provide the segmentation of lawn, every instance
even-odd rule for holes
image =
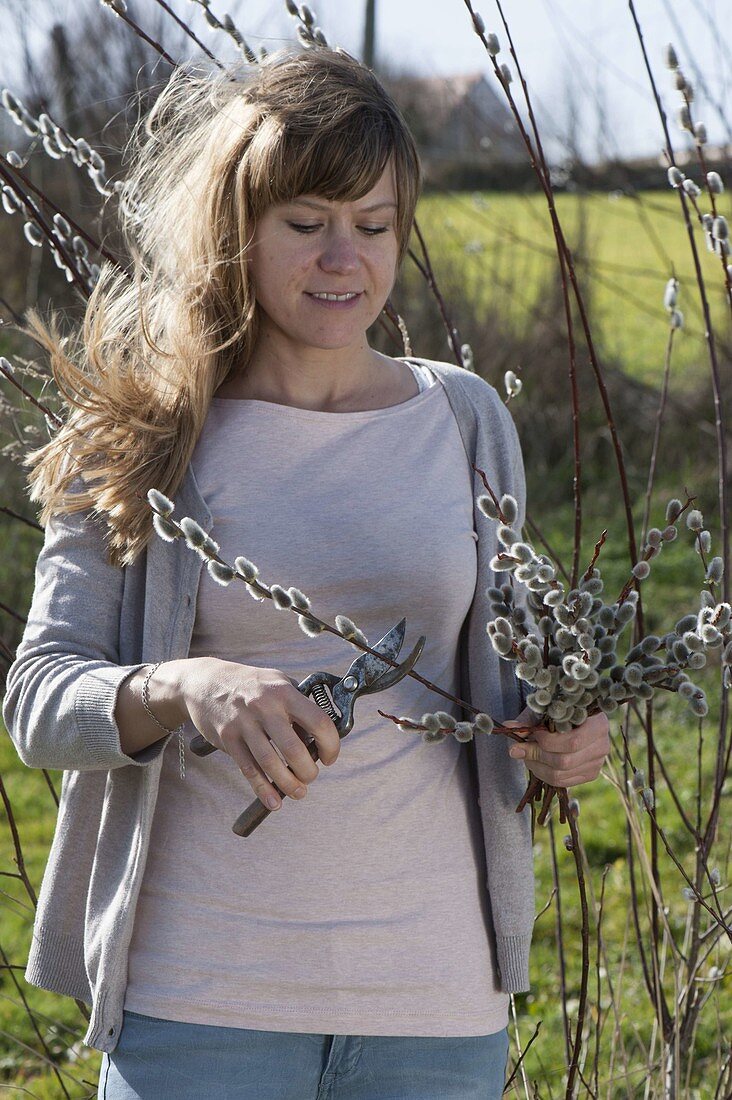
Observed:
[[[680,281],[678,307],[685,316],[684,332],[674,352],[673,372],[676,377],[708,371],[704,351],[704,326],[687,234],[680,211],[678,195],[669,189],[629,197],[616,194],[592,193],[581,197],[564,193],[556,197],[558,217],[574,256],[582,287],[590,305],[593,330],[604,355],[647,384],[660,384],[668,324],[663,298],[666,281],[673,275]],[[446,250],[461,251],[466,300],[494,308],[510,331],[517,335],[542,310],[547,278],[558,272],[555,244],[545,198],[538,194],[523,195],[499,192],[442,196],[430,194],[422,198],[416,215],[435,258]],[[719,258],[708,251],[698,223],[695,234],[715,327],[729,343],[729,311],[725,304],[723,273]],[[721,195],[720,212],[730,217],[729,196]]]

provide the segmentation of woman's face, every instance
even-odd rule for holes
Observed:
[[[266,211],[258,223],[250,251],[249,268],[262,317],[261,334],[301,348],[337,349],[364,348],[364,333],[379,316],[395,282],[398,247],[396,232],[396,196],[391,168],[389,164],[376,186],[361,199],[351,202],[330,201],[317,195],[302,195],[290,203],[277,204]],[[348,300],[332,302],[314,296],[323,293],[356,295]]]

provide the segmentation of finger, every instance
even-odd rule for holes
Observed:
[[[238,766],[242,774],[250,785],[255,796],[272,811],[280,809],[282,802],[280,795],[260,766],[245,742],[241,737],[241,730],[229,736],[221,739],[222,747]]]
[[[288,697],[286,710],[290,723],[297,723],[307,736],[315,739],[319,757],[326,766],[333,764],[338,757],[340,750],[340,736],[335,724],[325,711],[314,702],[296,690],[292,698]],[[306,751],[306,757],[310,758]]]
[[[540,760],[563,767],[568,766],[567,761],[584,761],[605,755],[605,744],[603,739],[582,737],[573,732],[564,735],[540,734],[534,742],[524,742],[510,747],[525,750],[525,757]]]
[[[270,728],[269,723],[267,729],[261,728],[248,740],[247,744],[257,763],[270,779],[287,796],[301,799],[307,794],[307,782],[300,774],[295,772],[288,767],[288,763],[280,754],[275,744],[270,737]],[[311,767],[315,766],[313,761],[308,756],[308,762]]]
[[[609,748],[609,723],[606,715],[593,715],[580,725],[565,733],[556,733],[542,727],[536,729],[532,736],[541,747],[551,752],[572,753],[581,751],[589,746],[594,746],[597,752],[606,753]]]
[[[591,741],[584,732],[581,726],[565,733],[555,733],[544,728],[538,729],[534,735],[537,743],[542,750],[553,753],[572,753],[580,751]]]
[[[523,759],[527,766],[531,763],[539,763],[544,766],[559,771],[566,772],[587,769],[603,758],[594,745],[586,746],[577,752],[547,752],[539,743],[525,743],[512,745],[509,751],[509,755],[514,758]]]
[[[521,712],[513,719],[504,721],[503,724],[508,726],[512,725],[516,726],[534,726],[540,723],[540,716],[528,706],[525,706]]]
[[[306,748],[303,738],[299,736],[288,717],[281,715],[272,715],[267,718],[265,726],[266,733],[275,747],[282,756],[285,764],[295,775],[298,779],[307,784],[317,779],[319,772],[317,765]]]
[[[527,765],[531,773],[550,786],[567,788],[590,782],[596,778],[600,771],[591,768],[565,771],[555,769],[537,762],[533,762]]]

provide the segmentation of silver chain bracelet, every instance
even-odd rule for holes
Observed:
[[[150,709],[148,694],[148,686],[150,678],[163,662],[159,662],[150,667],[143,683],[142,692],[142,699],[145,710],[149,716],[164,732],[177,734],[178,738],[179,752],[179,764],[180,778],[185,780],[185,757],[183,732],[184,724],[182,724],[175,730],[170,730],[161,724]]]

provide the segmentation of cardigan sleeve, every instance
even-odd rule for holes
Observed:
[[[46,526],[44,543],[35,566],[35,587],[23,636],[8,674],[3,705],[3,719],[21,760],[29,767],[84,771],[148,765],[165,749],[170,733],[131,756],[123,753],[114,713],[119,685],[146,664],[119,665],[119,626],[124,586],[124,569],[108,563],[101,522],[87,511],[54,516]]]

